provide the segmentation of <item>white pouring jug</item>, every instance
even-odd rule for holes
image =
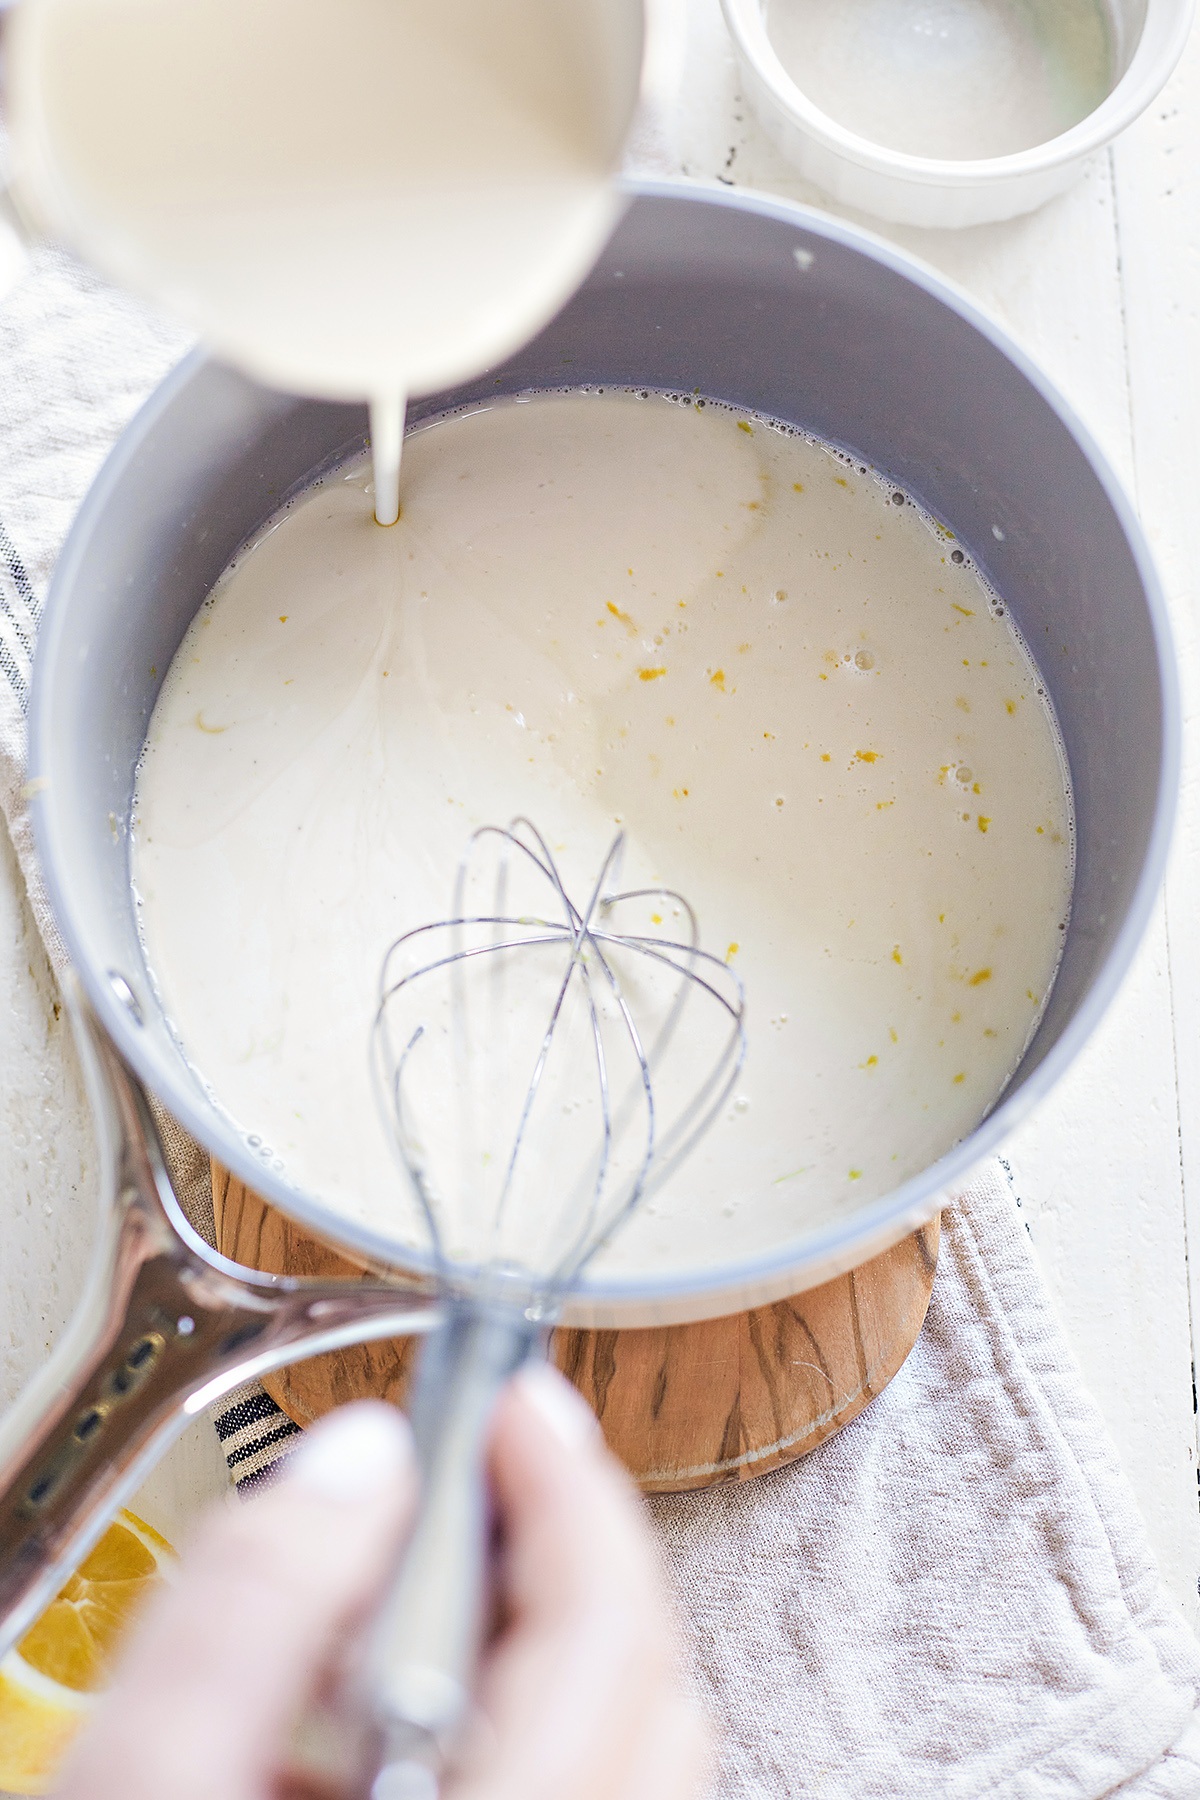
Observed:
[[[644,45],[640,0],[368,0],[127,0],[19,0],[4,27],[13,195],[30,226],[64,242],[116,281],[174,310],[229,360],[266,383],[313,396],[373,402],[373,435],[397,480],[405,396],[453,385],[507,355],[541,328],[579,283],[614,225],[621,204],[612,183],[637,101]],[[376,515],[387,524],[397,513],[377,479]]]

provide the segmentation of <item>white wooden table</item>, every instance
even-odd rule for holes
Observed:
[[[1088,1051],[1008,1151],[1033,1238],[1071,1341],[1139,1497],[1166,1580],[1190,1619],[1200,1625],[1200,1550],[1192,1317],[1200,1306],[1200,755],[1189,738],[1182,811],[1167,888],[1135,970]],[[1200,648],[1195,571],[1200,480],[1200,35],[1161,100],[1075,188],[1028,219],[951,234],[867,224],[939,268],[1001,319],[1057,381],[1131,487],[1159,558],[1173,609],[1190,726],[1200,712]],[[0,847],[0,1087],[0,1405],[24,1382],[69,1314],[86,1266],[94,1200],[94,1158],[80,1078],[7,840]],[[763,138],[740,94],[736,67],[715,0],[682,0],[679,95],[664,124],[678,173],[768,190],[820,205],[823,198],[796,178]],[[204,1422],[193,1428],[142,1493],[141,1508],[177,1542],[201,1499],[228,1490],[214,1435]]]

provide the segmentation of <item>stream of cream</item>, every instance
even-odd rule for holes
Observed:
[[[374,529],[367,466],[342,469],[287,507],[233,563],[186,634],[153,712],[135,799],[134,866],[149,962],[190,1056],[221,1103],[304,1188],[341,1211],[402,1235],[414,1228],[368,1080],[368,1037],[382,952],[403,929],[447,914],[454,871],[472,828],[526,812],[548,836],[577,892],[587,891],[615,829],[628,833],[627,882],[668,882],[695,904],[705,946],[731,959],[745,982],[750,1053],[737,1092],[698,1152],[602,1254],[608,1270],[668,1273],[763,1249],[884,1193],[969,1133],[1005,1086],[1039,1017],[1055,973],[1070,900],[1073,834],[1063,752],[1037,670],[1002,609],[949,536],[875,475],[817,443],[721,405],[609,391],[550,394],[443,417],[408,436],[403,517],[390,533]]]

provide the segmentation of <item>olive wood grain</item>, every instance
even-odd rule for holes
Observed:
[[[646,1492],[678,1491],[751,1478],[806,1453],[853,1419],[894,1376],[917,1338],[928,1306],[939,1246],[937,1219],[848,1275],[771,1305],[693,1324],[647,1329],[603,1330],[561,1329],[552,1337],[551,1356],[593,1405],[610,1445]],[[213,1185],[218,1247],[235,1260],[271,1273],[363,1279],[364,1271],[270,1207],[215,1163]],[[278,1370],[263,1380],[270,1394],[298,1424],[305,1425],[340,1403],[369,1394],[402,1403],[415,1347],[412,1339],[358,1345]]]

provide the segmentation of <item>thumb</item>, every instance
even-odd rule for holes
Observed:
[[[108,1701],[80,1745],[61,1793],[66,1800],[184,1800],[259,1800],[267,1792],[288,1732],[327,1667],[385,1579],[413,1508],[416,1481],[410,1433],[401,1413],[379,1402],[363,1402],[341,1409],[307,1433],[280,1483],[259,1498],[211,1516],[184,1560],[179,1577],[152,1608],[128,1652]]]

